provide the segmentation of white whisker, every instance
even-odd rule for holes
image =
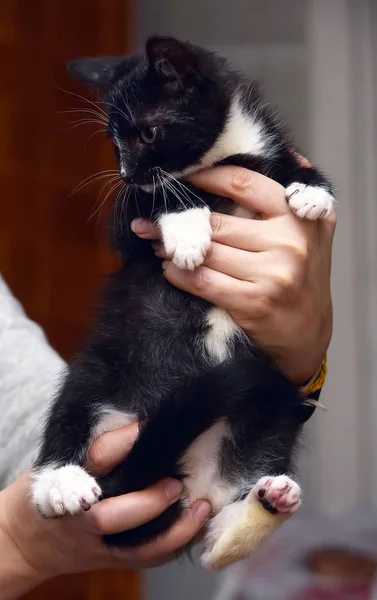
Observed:
[[[113,177],[114,175],[118,174],[118,170],[105,170],[91,175],[85,179],[72,190],[68,195],[68,198],[82,190],[86,186],[105,178],[109,177]]]
[[[56,86],[59,90],[70,95],[80,99],[80,100],[89,104],[99,111],[103,116],[107,120],[108,116],[104,110],[99,107],[96,103],[81,95],[64,89],[59,87],[60,86]]]
[[[153,193],[152,210],[150,215],[152,218],[155,208],[155,197],[156,189],[155,178],[153,174]]]

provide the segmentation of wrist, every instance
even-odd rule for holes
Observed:
[[[308,362],[307,364],[299,364],[295,365],[290,368],[283,369],[284,372],[289,379],[299,386],[303,386],[318,372],[321,367],[323,361],[324,355],[321,358],[315,361]]]
[[[331,339],[332,331],[332,327],[326,327],[315,344],[306,344],[303,349],[301,345],[294,354],[290,354],[288,363],[287,356],[282,357],[278,362],[280,367],[286,376],[298,386],[304,386],[320,369],[327,352]]]
[[[21,549],[13,540],[9,534],[5,525],[0,520],[0,547],[1,561],[0,578],[1,600],[15,600],[19,598],[24,594],[33,589],[43,582],[44,578],[33,567],[25,558]]]

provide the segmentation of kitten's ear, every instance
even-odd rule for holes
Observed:
[[[198,77],[197,61],[192,48],[189,44],[180,42],[174,38],[168,37],[153,36],[149,38],[146,44],[146,52],[150,67],[154,70],[157,75],[168,81],[176,79],[183,80],[189,78],[193,79]]]
[[[124,58],[114,57],[96,57],[94,58],[81,58],[67,63],[69,73],[75,78],[85,84],[92,85],[100,89],[105,90],[109,88],[112,84],[118,69],[124,60]]]

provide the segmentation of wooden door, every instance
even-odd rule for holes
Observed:
[[[129,0],[0,0],[0,54],[1,76],[0,99],[0,178],[1,184],[0,207],[0,270],[30,316],[43,326],[53,346],[68,360],[79,347],[89,327],[91,314],[102,275],[112,268],[112,258],[107,248],[105,229],[97,215],[88,219],[96,209],[97,186],[87,186],[74,195],[69,195],[73,188],[89,175],[114,167],[112,151],[100,134],[88,142],[89,137],[99,126],[72,126],[84,113],[61,113],[67,110],[85,108],[85,103],[72,94],[89,95],[67,76],[65,60],[85,55],[116,54],[126,53],[131,48],[132,14]],[[139,597],[137,574],[97,573],[73,577],[53,582],[28,596],[29,600],[69,598],[84,600],[98,600],[124,598],[135,600]]]

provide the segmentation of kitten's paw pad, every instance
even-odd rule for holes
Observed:
[[[287,476],[282,475],[275,477],[262,477],[257,483],[254,490],[259,500],[265,508],[271,512],[277,512],[287,514],[292,514],[296,512],[301,505],[301,490],[298,484]]]
[[[210,212],[208,208],[196,208],[177,213],[166,214],[161,217],[159,222],[162,234],[162,237],[166,252],[171,257],[173,262],[178,268],[183,269],[193,270],[202,264],[209,249],[211,242],[211,237],[212,231],[210,223]]]
[[[302,183],[295,182],[286,187],[286,197],[291,209],[298,217],[313,220],[329,216],[332,211],[334,203],[334,197],[322,187],[310,185],[306,185]]]
[[[97,502],[101,494],[101,490],[94,478],[87,474],[85,470],[79,466],[67,465],[66,466],[57,468],[47,467],[42,469],[33,476],[32,490],[33,504],[42,515],[51,518],[68,514],[73,515],[90,509],[91,505]]]

